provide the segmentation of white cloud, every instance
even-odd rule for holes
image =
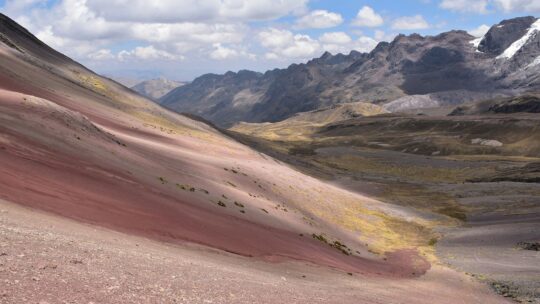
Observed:
[[[440,4],[440,8],[461,12],[467,12],[480,13],[484,14],[488,12],[488,0],[443,0]]]
[[[329,28],[334,27],[343,23],[343,19],[341,15],[336,13],[331,12],[324,10],[315,10],[297,20],[296,25],[297,28]]]
[[[118,58],[123,61],[134,58],[144,60],[183,60],[184,58],[183,56],[175,55],[169,52],[163,50],[157,49],[151,45],[144,47],[137,47],[130,51],[125,51],[127,50],[122,51],[118,54]]]
[[[269,52],[265,54],[265,58],[269,60],[278,60],[279,58],[280,57],[276,54],[271,52]]]
[[[55,34],[61,36],[76,40],[105,39],[109,39],[121,37],[125,35],[126,25],[117,23],[110,22],[99,16],[86,5],[87,0],[64,0],[43,18],[49,18],[41,21],[51,25]]]
[[[483,24],[478,27],[472,30],[469,30],[468,33],[475,37],[481,37],[483,36],[489,31],[490,27],[490,26]]]
[[[319,40],[322,44],[322,48],[324,51],[328,51],[332,53],[348,53],[352,50],[363,52],[369,52],[378,44],[378,40],[364,35],[360,35],[358,39],[354,40],[347,34],[343,32],[329,32],[331,33],[326,33],[320,36]]]
[[[361,52],[369,52],[371,51],[377,46],[378,42],[374,39],[370,37],[364,36],[363,36],[359,38],[354,42],[353,49],[358,51]]]
[[[506,12],[511,12],[515,11],[531,13],[540,13],[540,1],[536,0],[493,0],[497,8],[498,8]]]
[[[266,58],[281,59],[304,59],[312,57],[318,53],[321,49],[319,42],[307,35],[295,34],[287,30],[281,30],[273,28],[270,28],[259,33],[258,37],[262,46],[271,49],[265,56]]]
[[[406,16],[395,19],[393,23],[392,24],[392,29],[397,30],[417,30],[429,28],[429,24],[428,23],[424,18],[424,17],[420,15],[417,15],[413,16]]]
[[[540,1],[536,0],[443,0],[439,3],[441,8],[459,12],[474,13],[486,14],[493,10],[497,10],[505,12],[540,13]]]
[[[138,0],[87,0],[88,5],[101,16],[110,20],[121,21],[131,21],[157,23],[197,22],[206,21],[240,21],[269,20],[288,15],[295,12],[305,10],[308,0],[224,0],[162,0],[158,1]]]
[[[89,54],[88,53],[88,58],[92,59],[93,60],[107,60],[114,59],[115,57],[109,49],[100,49],[96,51]]]
[[[210,57],[213,59],[220,60],[224,60],[230,58],[237,57],[239,54],[236,50],[222,46],[219,42],[213,45],[215,49],[210,53]]]
[[[387,33],[381,30],[376,30],[374,34],[374,39],[378,41],[392,41],[397,35],[394,33]]]
[[[166,44],[173,46],[179,52],[183,53],[203,47],[213,47],[217,43],[225,44],[236,43],[240,43],[245,39],[245,34],[250,29],[240,24],[215,24],[193,23],[178,23],[176,24],[136,24],[131,27],[133,38],[153,43]]]
[[[244,42],[245,34],[250,31],[249,27],[243,23],[197,22],[169,23],[154,23],[109,21],[91,8],[92,0],[62,0],[49,9],[39,6],[22,15],[17,15],[16,19],[45,42],[58,50],[78,59],[91,59],[99,54],[98,51],[108,47],[112,44],[136,40],[141,45],[152,45],[157,50],[167,50],[168,54],[172,55],[171,51],[176,54],[172,56],[180,59],[179,55],[185,56],[188,52],[197,51],[196,56],[213,51],[215,43],[226,44],[240,44]],[[146,47],[125,52],[123,54],[124,59],[136,57],[147,57],[153,54],[160,59],[171,57],[164,53],[156,52],[145,54],[144,51],[152,51]],[[28,2],[25,6],[34,5],[40,1],[33,0],[23,0]]]
[[[53,48],[61,48],[66,44],[65,39],[58,37],[53,33],[52,28],[51,26],[46,26],[40,31],[36,33],[36,37],[38,38],[45,43]]]
[[[282,30],[271,28],[264,31],[260,32],[258,36],[263,46],[269,48],[278,48],[283,47],[289,44],[294,40],[294,36],[292,32],[286,30]]]
[[[256,58],[256,56],[255,55],[244,50],[238,50],[230,47],[226,47],[219,43],[217,43],[213,45],[214,49],[210,52],[210,57],[215,60],[224,60],[239,57],[245,57],[252,60]]]
[[[320,46],[317,41],[312,39],[307,35],[303,35],[297,34],[294,38],[293,42],[285,48],[279,51],[284,56],[290,58],[306,58],[313,57],[320,50]]]
[[[322,47],[325,51],[328,51],[332,53],[346,53],[352,49],[351,45],[352,39],[349,35],[343,32],[328,32],[330,33],[325,33],[319,37],[319,41],[323,44]]]
[[[330,33],[325,33],[319,37],[319,41],[323,43],[334,44],[346,44],[351,42],[352,40],[350,36],[343,32],[328,32]]]
[[[356,26],[367,27],[377,27],[383,25],[384,21],[381,15],[377,14],[372,8],[368,6],[365,6],[361,8],[357,14],[356,18],[353,20],[352,24]]]
[[[53,31],[51,26],[46,26],[36,33],[36,37],[37,37],[45,43],[55,49],[59,50],[63,52],[68,52],[73,56],[81,58],[87,58],[90,53],[94,52],[104,45],[105,43],[101,41],[80,41],[67,38],[56,35]]]

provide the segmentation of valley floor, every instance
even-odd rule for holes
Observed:
[[[437,303],[511,303],[505,299],[494,294],[488,287],[465,275],[441,266],[435,266],[425,275],[419,278],[389,279],[384,277],[355,275],[351,276],[344,272],[299,262],[288,262],[272,263],[258,259],[242,257],[195,245],[171,245],[83,224],[0,200],[0,299],[0,303],[239,303]]]

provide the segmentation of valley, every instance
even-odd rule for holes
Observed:
[[[539,117],[533,114],[472,116],[424,116],[379,114],[354,117],[341,117],[326,124],[310,124],[314,115],[320,116],[320,111],[301,114],[281,122],[270,124],[253,124],[241,123],[230,129],[229,134],[243,142],[294,166],[301,171],[354,192],[366,194],[383,202],[417,210],[430,222],[431,238],[423,240],[434,246],[432,254],[438,262],[458,269],[494,286],[502,294],[525,302],[537,298],[538,283],[536,279],[539,270],[536,266],[537,252],[521,249],[520,243],[537,239],[540,220],[540,188],[536,182],[540,174],[536,168],[540,160],[537,156]],[[521,179],[510,178],[509,171],[513,174]]]
[[[540,31],[537,17],[522,17],[501,21],[479,38],[458,29],[433,36],[399,35],[391,42],[380,42],[370,53],[351,51],[348,55],[327,53],[310,61],[264,72],[243,71],[203,75],[186,84],[157,78],[130,88],[95,72],[54,49],[8,16],[0,13],[0,283],[0,303],[451,303],[540,303],[540,267],[538,249],[540,238],[540,110],[539,85]],[[165,54],[167,58],[180,58],[151,48],[138,48],[142,60]]]

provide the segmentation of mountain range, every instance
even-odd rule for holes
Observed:
[[[146,80],[131,86],[131,89],[144,96],[148,98],[156,101],[174,89],[184,85],[186,83],[170,80],[162,77],[156,79]]]
[[[299,112],[303,112],[342,103],[363,102],[378,104],[393,112],[419,108],[425,108],[454,105],[496,97],[513,96],[540,89],[540,21],[534,17],[522,17],[503,21],[492,27],[483,37],[477,38],[464,31],[455,30],[434,36],[408,35],[399,35],[391,42],[381,42],[369,53],[351,52],[347,55],[325,53],[320,57],[303,64],[294,64],[285,69],[277,69],[261,73],[249,71],[229,72],[222,75],[208,74],[199,77],[189,84],[173,90],[159,100],[160,104],[172,110],[196,114],[221,126],[228,127],[240,121],[251,122],[273,122],[285,119]]]
[[[478,42],[464,32],[452,32],[435,37],[400,36],[392,44],[380,44],[371,54],[325,55],[308,63],[261,74],[247,71],[206,76],[175,90],[188,92],[192,102],[175,110],[201,114],[189,107],[204,105],[218,124],[229,125],[254,114],[253,120],[289,118],[275,123],[243,123],[225,131],[195,114],[177,114],[113,80],[101,76],[50,47],[8,16],[0,14],[0,282],[0,303],[292,303],[480,303],[509,304],[508,298],[534,304],[540,297],[538,254],[540,147],[537,93],[460,105],[448,117],[389,112],[388,104],[415,92],[427,97],[478,93],[478,99],[490,92],[472,90],[492,84],[500,95],[535,89],[536,54],[530,41],[537,39],[533,19],[521,18],[506,24],[523,30],[501,45],[498,36],[510,37],[498,26]],[[456,74],[466,64],[476,63],[475,71],[486,70],[513,71],[498,79],[476,75],[467,82],[456,78],[457,89],[434,76]],[[422,77],[434,77],[433,89],[447,88],[434,94]],[[219,98],[234,100],[217,108],[215,103]],[[366,102],[356,101],[355,92],[365,94]],[[406,92],[407,85],[418,86],[417,91]],[[466,50],[463,58],[453,49]]]

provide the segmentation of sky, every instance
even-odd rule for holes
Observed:
[[[540,16],[540,0],[300,0],[49,0],[0,0],[0,11],[17,21],[46,43],[97,72],[105,75],[138,79],[147,79],[161,77],[188,82],[205,73],[221,73],[246,69],[258,71],[285,67],[292,63],[300,63],[321,55],[326,51],[333,53],[348,53],[353,50],[369,53],[380,41],[391,41],[398,33],[432,35],[455,29],[465,30],[477,37],[482,36],[490,27],[504,19],[527,15]]]

